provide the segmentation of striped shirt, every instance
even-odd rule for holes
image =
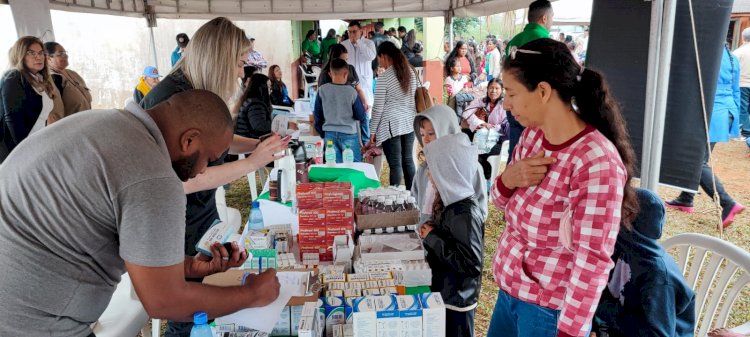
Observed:
[[[548,143],[540,129],[526,128],[513,155],[514,162],[530,157],[541,151],[557,159],[539,185],[523,188],[510,189],[502,184],[499,176],[491,191],[491,199],[498,208],[505,212],[507,227],[499,239],[493,265],[495,281],[501,289],[518,299],[544,307],[559,310],[558,329],[560,335],[583,336],[587,334],[602,291],[608,280],[608,273],[614,264],[611,259],[619,229],[624,188],[627,178],[627,172],[614,145],[594,127],[587,126],[585,130],[565,144],[555,145]],[[571,250],[561,244],[560,225],[562,214],[571,210]]]
[[[376,135],[376,145],[380,146],[385,141],[391,138],[408,134],[414,132],[414,119],[416,114],[415,97],[415,93],[417,85],[416,79],[413,72],[410,72],[410,83],[408,92],[403,91],[395,73],[394,66],[390,66],[380,77],[379,75],[375,91],[374,104],[372,108],[372,117],[370,123],[370,129],[372,134]]]

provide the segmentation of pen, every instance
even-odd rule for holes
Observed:
[[[262,257],[259,257],[259,274],[262,273]]]

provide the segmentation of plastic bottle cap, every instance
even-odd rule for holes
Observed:
[[[329,145],[332,145],[333,143],[333,142],[329,140],[328,142],[327,140],[327,144]]]
[[[257,209],[260,207],[259,204],[259,202],[258,201],[254,201],[253,203],[252,201],[252,208]]]
[[[204,312],[195,312],[193,316],[193,323],[196,325],[202,325],[207,324],[208,321],[208,317],[206,313]]]

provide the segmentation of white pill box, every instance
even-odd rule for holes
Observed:
[[[396,296],[396,300],[399,312],[400,325],[399,330],[399,337],[423,337],[423,316],[422,309],[418,295],[402,295]]]
[[[440,293],[436,292],[432,293],[419,294],[423,317],[423,337],[445,337],[446,313],[445,305],[441,296]]]

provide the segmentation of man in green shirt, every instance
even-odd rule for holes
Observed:
[[[550,1],[546,0],[536,0],[530,4],[528,14],[528,22],[523,31],[515,36],[507,45],[505,51],[506,58],[511,57],[510,50],[513,46],[519,48],[525,44],[534,40],[550,37],[549,29],[551,28],[554,14]],[[522,125],[516,121],[511,112],[507,111],[507,117],[509,124],[509,143],[508,162],[512,162],[512,153],[519,140],[520,136],[524,129]]]

